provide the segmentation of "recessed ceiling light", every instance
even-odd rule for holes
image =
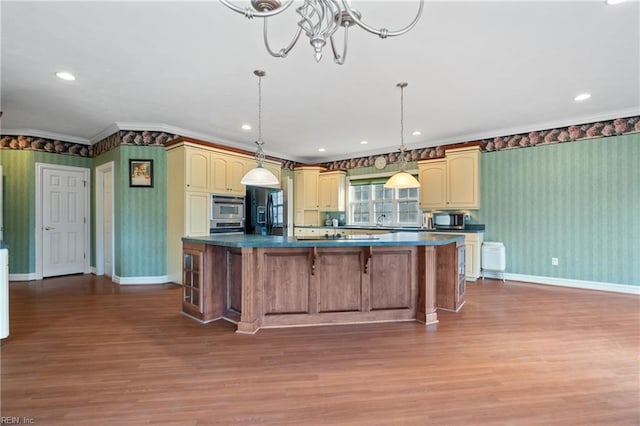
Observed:
[[[248,124],[244,124],[241,126],[243,130],[250,130],[253,128]]]
[[[417,130],[412,133],[413,136],[417,136],[421,135],[421,131]]]
[[[56,72],[56,76],[59,78],[64,80],[71,81],[75,80],[76,78],[73,74],[66,72]]]
[[[590,98],[591,96],[591,94],[589,93],[582,93],[575,96],[574,101],[583,101]]]
[[[624,2],[627,0],[608,0],[605,2],[609,5],[616,5]]]
[[[359,143],[363,145],[369,144],[368,143],[368,142],[369,141],[363,140]]]
[[[318,151],[320,152],[324,152],[327,150],[324,148],[319,148]]]

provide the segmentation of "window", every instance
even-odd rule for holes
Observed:
[[[383,183],[368,183],[364,184],[352,183],[350,187],[349,197],[350,223],[356,225],[378,225],[419,226],[419,199],[418,188],[399,189],[385,188]]]

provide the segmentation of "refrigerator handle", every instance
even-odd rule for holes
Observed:
[[[272,231],[273,225],[273,211],[272,213],[273,205],[272,194],[268,194],[267,197],[267,234],[270,235]]]

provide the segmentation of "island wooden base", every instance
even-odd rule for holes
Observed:
[[[296,248],[273,247],[263,248],[238,248],[192,243],[184,243],[185,253],[201,253],[197,286],[202,295],[196,300],[192,298],[183,302],[183,312],[203,322],[224,318],[237,324],[237,333],[254,333],[261,328],[402,321],[417,321],[427,324],[437,323],[436,291],[439,282],[458,282],[458,265],[456,244],[437,246],[324,247]],[[193,283],[195,278],[186,276],[184,281]]]

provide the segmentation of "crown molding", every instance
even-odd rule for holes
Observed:
[[[116,133],[120,130],[121,130],[117,125],[117,123],[112,123],[107,127],[100,132],[95,135],[91,138],[90,139],[92,145],[97,143],[102,140]]]
[[[634,109],[627,109],[603,114],[591,115],[585,116],[567,121],[555,121],[543,122],[531,125],[507,128],[503,128],[482,133],[474,133],[428,142],[405,144],[407,149],[426,148],[474,141],[509,136],[532,132],[572,126],[578,126],[591,123],[635,116],[640,115],[640,110]]]
[[[163,123],[126,122],[116,122],[114,124],[118,130],[125,131],[157,131],[197,139],[205,142],[209,142],[224,145],[246,151],[253,151],[254,145],[249,146],[218,136],[214,136],[181,128]],[[286,154],[272,151],[264,149],[265,154],[285,160],[295,161],[299,161]]]
[[[156,131],[183,136],[208,142],[224,145],[243,150],[252,150],[253,146],[249,147],[245,144],[222,137],[201,133],[162,123],[132,122],[115,122],[89,139],[33,129],[3,129],[0,133],[4,135],[23,135],[86,145],[92,145],[119,131]],[[429,148],[479,140],[510,136],[531,132],[591,123],[640,115],[640,109],[630,108],[604,114],[588,115],[569,121],[555,121],[543,122],[532,125],[499,129],[481,133],[472,133],[446,138],[423,140],[404,144],[408,150]],[[316,156],[304,157],[293,157],[288,154],[264,149],[266,155],[297,162],[316,162],[321,163],[346,160],[356,157],[352,156],[320,157]],[[363,151],[358,154],[356,158],[388,154],[398,152],[383,148],[381,149]]]
[[[0,133],[4,135],[37,137],[46,139],[55,140],[59,140],[64,142],[75,143],[85,145],[91,145],[92,143],[89,139],[73,136],[50,132],[33,129],[3,129]]]

